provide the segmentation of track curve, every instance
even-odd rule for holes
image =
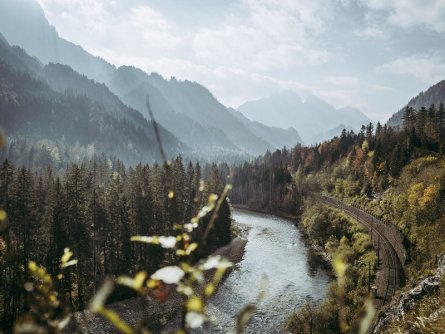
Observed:
[[[381,306],[389,302],[399,286],[403,285],[404,277],[404,270],[395,248],[384,234],[379,231],[379,224],[385,224],[383,222],[364,211],[356,207],[347,205],[336,199],[324,196],[317,196],[317,199],[321,202],[328,205],[342,210],[362,224],[368,231],[370,233],[374,248],[377,253],[379,258],[382,262],[381,268],[384,279],[381,280],[382,284],[378,284],[377,289],[378,289],[377,293],[378,297],[381,301]]]

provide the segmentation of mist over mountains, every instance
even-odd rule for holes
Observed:
[[[369,118],[357,109],[349,107],[337,109],[314,95],[309,95],[304,101],[297,93],[289,91],[283,91],[269,97],[244,103],[237,108],[248,118],[271,126],[282,127],[294,127],[299,133],[306,144],[309,144],[332,138],[332,135],[336,135],[340,134],[343,128],[359,130],[361,126],[370,122]]]
[[[238,117],[224,106],[203,86],[189,81],[179,81],[174,78],[167,80],[154,72],[150,75],[135,67],[125,66],[118,68],[102,59],[91,55],[80,47],[59,37],[58,33],[48,22],[41,8],[35,0],[5,0],[0,5],[0,30],[9,42],[23,47],[29,54],[38,58],[43,64],[56,63],[67,65],[71,68],[54,65],[45,68],[44,72],[51,88],[59,92],[70,91],[74,94],[86,95],[90,98],[99,99],[103,105],[113,113],[127,105],[134,109],[147,118],[146,99],[149,95],[154,115],[159,122],[183,143],[182,147],[190,147],[190,151],[185,153],[192,155],[196,154],[211,159],[222,156],[244,156],[255,155],[286,146],[292,146],[302,141],[297,132],[267,127]],[[104,89],[112,95],[105,98]]]
[[[9,156],[15,156],[31,161],[20,161],[32,166],[36,150],[40,150],[38,155],[46,160],[62,161],[79,160],[102,154],[117,157],[131,164],[160,160],[157,141],[152,125],[137,111],[125,105],[105,86],[80,75],[67,66],[53,63],[43,66],[36,58],[30,57],[22,48],[10,46],[0,34],[0,124],[10,138]],[[191,150],[161,125],[160,132],[168,153],[172,155],[185,154]]]
[[[20,72],[25,72],[45,85],[49,92],[71,97],[81,96],[99,108],[116,122],[124,120],[137,129],[142,129],[146,136],[151,137],[150,120],[146,105],[147,95],[156,120],[162,125],[162,138],[168,152],[179,153],[191,158],[198,157],[211,160],[244,159],[286,146],[291,147],[298,143],[310,144],[328,139],[341,133],[343,128],[357,130],[364,124],[369,123],[369,119],[357,109],[351,108],[337,109],[312,94],[304,102],[297,93],[285,91],[263,99],[245,103],[236,110],[226,107],[217,100],[207,88],[195,82],[164,78],[156,73],[149,74],[133,66],[123,66],[118,68],[104,60],[89,53],[81,47],[61,38],[47,20],[42,9],[36,0],[5,0],[0,3],[0,32],[5,36],[0,58]],[[79,138],[73,142],[93,145],[97,153],[118,154],[105,148],[100,135],[93,141],[85,141]],[[17,137],[46,139],[44,134],[30,136],[29,128],[26,133],[6,128],[8,135],[15,133]],[[121,133],[119,128],[113,127],[114,131],[123,143],[135,150],[134,140]],[[131,158],[123,155],[133,163],[138,160],[133,151]],[[156,161],[157,154],[144,155]],[[52,113],[58,113],[57,107],[51,106]],[[18,45],[24,49],[14,48],[9,45]],[[90,122],[94,118],[89,111]],[[50,140],[61,140],[52,136]],[[73,105],[72,114],[77,112]]]

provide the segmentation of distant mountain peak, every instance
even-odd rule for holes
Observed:
[[[303,101],[297,92],[289,91],[282,91],[274,94],[267,98],[263,98],[255,101],[246,102],[238,108],[245,116],[251,120],[260,122],[267,125],[285,128],[291,127],[295,128],[302,137],[305,143],[310,144],[313,138],[318,138],[317,134],[327,133],[333,129],[337,129],[340,125],[358,130],[362,125],[370,122],[369,118],[356,108],[350,107],[337,109],[316,95],[310,93]]]

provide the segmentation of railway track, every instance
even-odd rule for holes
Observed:
[[[389,302],[402,282],[404,277],[403,267],[399,259],[394,247],[384,234],[379,231],[379,224],[384,224],[383,222],[366,212],[356,207],[347,205],[338,200],[325,196],[321,196],[317,198],[325,204],[341,209],[354,218],[366,228],[370,233],[374,248],[382,262],[382,272],[384,276],[384,285],[379,287],[378,288],[378,296],[381,301],[381,306]]]

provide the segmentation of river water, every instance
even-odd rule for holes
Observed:
[[[232,333],[235,327],[234,322],[236,315],[244,305],[252,303],[257,304],[257,311],[250,321],[246,333],[285,333],[282,328],[284,322],[291,313],[303,305],[306,300],[310,299],[316,301],[322,300],[325,296],[330,279],[326,270],[321,267],[319,259],[310,252],[300,232],[291,221],[274,216],[236,209],[233,213],[233,218],[240,227],[249,229],[244,257],[220,287],[215,295],[207,306],[207,310],[212,322],[211,328],[208,329],[210,333]],[[266,294],[258,304],[259,296],[262,289]]]

